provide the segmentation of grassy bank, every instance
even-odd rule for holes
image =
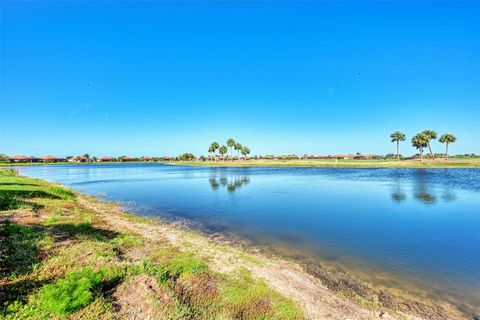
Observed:
[[[251,159],[247,160],[223,161],[180,161],[168,162],[168,164],[182,165],[205,166],[249,166],[253,167],[258,166],[298,167],[321,167],[374,168],[471,168],[480,167],[480,158],[460,159],[453,158],[448,161],[440,160],[419,162],[419,160],[402,160],[399,162],[395,160],[382,160],[384,159],[375,160],[333,159],[309,159],[287,160],[257,160]]]
[[[161,163],[177,165],[210,166],[263,166],[308,167],[338,167],[381,168],[473,168],[480,167],[480,158],[459,158],[451,157],[447,162],[443,159],[438,159],[434,161],[428,160],[422,162],[419,160],[403,160],[399,161],[392,159],[387,160],[383,159],[372,159],[368,160],[352,159],[291,159],[287,160],[279,159],[277,160],[257,159],[226,161],[219,160],[217,161],[202,161],[198,160],[190,161],[147,162],[141,161],[119,162],[90,162],[84,163],[66,162],[44,163],[0,163],[0,166],[29,166],[52,165],[88,165],[131,164],[154,163]]]
[[[408,299],[357,281],[340,272],[331,272],[317,265],[307,266],[262,253],[243,250],[223,240],[214,241],[210,238],[155,220],[141,218],[124,212],[118,205],[101,201],[43,181],[15,175],[12,170],[0,170],[0,318],[11,319],[285,319],[374,319],[380,317],[392,319],[461,319],[465,316],[451,305],[440,305],[420,299]]]
[[[154,239],[149,239],[138,233],[109,228],[107,223],[86,204],[87,198],[80,200],[77,194],[58,186],[53,186],[45,182],[21,177],[3,170],[0,174],[0,217],[1,221],[0,242],[0,297],[1,315],[7,319],[27,318],[32,319],[97,319],[130,318],[135,315],[139,318],[166,319],[301,319],[302,315],[297,306],[268,287],[263,281],[255,280],[247,269],[241,269],[235,272],[219,273],[210,268],[207,257],[197,255],[186,246],[182,248],[171,244],[166,238],[159,236]],[[126,222],[137,218],[117,212]]]

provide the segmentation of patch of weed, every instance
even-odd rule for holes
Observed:
[[[58,314],[69,314],[84,307],[93,301],[99,287],[102,282],[104,274],[102,271],[94,272],[91,268],[87,268],[80,272],[72,272],[68,274],[63,278],[58,280],[56,283],[43,286],[38,293],[38,299],[42,309]]]

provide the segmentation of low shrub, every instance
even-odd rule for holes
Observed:
[[[59,280],[55,283],[46,285],[41,288],[38,296],[41,306],[44,310],[58,314],[69,314],[86,306],[93,301],[103,279],[103,271],[94,272],[91,268],[87,268],[80,272],[73,272],[68,274],[63,278]]]

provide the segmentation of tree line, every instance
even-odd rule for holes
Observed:
[[[412,146],[419,150],[421,160],[423,163],[424,157],[424,148],[428,147],[431,158],[435,161],[435,156],[432,150],[430,141],[437,139],[437,133],[432,130],[425,130],[414,135],[411,140]],[[445,143],[445,160],[448,161],[448,147],[449,143],[453,143],[456,141],[456,137],[453,134],[447,133],[440,136],[439,141],[441,143]],[[399,131],[394,131],[390,136],[392,142],[396,142],[397,148],[397,159],[399,162],[400,158],[399,145],[401,141],[406,141],[406,135]]]
[[[228,152],[228,148],[230,148],[230,156],[232,160],[233,158],[233,150],[236,150],[238,156],[243,155],[245,160],[246,160],[248,154],[250,154],[250,149],[246,146],[245,146],[231,138],[226,141],[226,145],[222,145],[220,146],[218,142],[215,141],[211,143],[211,144],[208,149],[208,152],[211,158],[217,159],[217,153],[216,155],[217,149],[223,160],[224,161],[226,160],[225,156]]]

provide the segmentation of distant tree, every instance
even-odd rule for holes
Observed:
[[[224,145],[223,145],[219,147],[219,152],[222,156],[224,162],[225,160],[225,154],[226,154],[228,150],[226,146]]]
[[[216,150],[220,149],[219,148],[219,144],[218,143],[214,141],[215,142],[212,142],[208,150],[209,153],[213,153],[213,154],[216,160]]]
[[[238,155],[241,153],[242,149],[242,144],[241,144],[237,142],[235,145],[235,147],[234,147],[237,152],[237,156]]]
[[[10,162],[10,158],[5,154],[0,154],[0,162]]]
[[[244,157],[245,161],[247,156],[249,153],[250,155],[250,150],[247,146],[243,146],[241,149],[241,152]]]
[[[186,153],[182,154],[177,158],[181,161],[192,161],[196,159],[196,157],[191,153]]]
[[[232,157],[232,153],[234,146],[235,148],[236,142],[234,139],[231,138],[227,140],[227,145],[230,149],[230,154]]]
[[[434,155],[432,151],[430,142],[431,140],[435,140],[437,138],[437,134],[435,131],[431,130],[425,130],[422,132],[427,138],[427,143],[429,150],[431,156],[434,161],[435,159]]]
[[[453,143],[456,141],[456,137],[454,135],[450,134],[446,133],[448,134],[444,134],[439,138],[439,142],[444,143],[445,143],[446,147],[445,152],[445,160],[448,161],[448,147],[449,143]]]
[[[424,151],[424,148],[428,146],[429,138],[425,133],[421,132],[423,133],[418,133],[413,137],[412,138],[411,142],[414,147],[419,150],[419,151],[422,163],[424,159],[423,153]]]
[[[401,160],[400,159],[399,144],[400,141],[405,141],[406,137],[405,134],[399,131],[395,131],[390,135],[391,139],[391,142],[396,142],[397,146],[397,161]]]

